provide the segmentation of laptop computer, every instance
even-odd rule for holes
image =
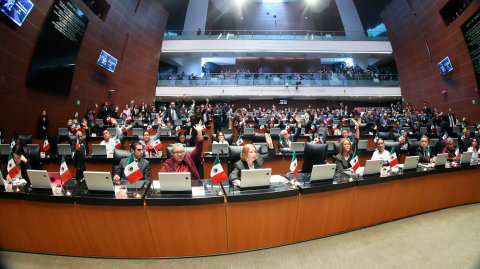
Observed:
[[[160,185],[160,189],[161,193],[192,193],[191,180],[191,173],[158,173],[158,176]]]
[[[303,152],[305,148],[305,142],[292,142],[291,145],[291,151],[299,152]]]
[[[58,155],[64,155],[62,154],[68,155],[72,155],[72,149],[70,145],[71,144],[57,144],[57,146],[58,152],[57,150]]]
[[[420,127],[420,133],[422,133],[423,135],[423,133],[427,134],[428,130],[428,128],[426,127]]]
[[[241,186],[240,190],[243,191],[243,190],[262,189],[266,189],[270,188],[270,181],[272,169],[270,168],[266,169],[243,170],[241,172],[242,177],[241,182]]]
[[[447,160],[448,154],[446,153],[444,154],[439,154],[436,156],[437,158],[435,162],[435,166],[445,166]]]
[[[134,122],[138,124],[140,126],[142,126],[143,125],[143,121],[139,119],[134,119]]]
[[[359,140],[358,143],[358,149],[361,150],[365,150],[367,149],[368,141],[369,140]]]
[[[50,189],[51,191],[51,183],[50,179],[46,170],[27,170],[27,173],[31,184],[33,189]]]
[[[336,165],[334,164],[326,164],[324,165],[315,165],[312,167],[312,171],[310,179],[311,184],[312,183],[326,181],[333,181],[333,179],[335,172]]]
[[[270,135],[276,135],[280,134],[280,128],[271,128],[270,131]]]
[[[66,136],[69,135],[68,132],[68,128],[58,128],[59,134],[60,135]]]
[[[116,128],[114,127],[111,127],[107,128],[107,129],[112,136],[116,135]]]
[[[403,128],[407,134],[408,133],[410,132],[410,127],[403,127]]]
[[[363,175],[378,174],[376,173],[380,174],[384,160],[367,160],[365,166],[364,170]]]
[[[254,128],[245,128],[244,131],[244,135],[253,135],[254,133]]]
[[[302,128],[301,131],[300,135],[301,133],[301,135],[305,135],[305,128]]]
[[[403,168],[403,170],[413,169],[417,167],[418,163],[420,157],[418,156],[408,156],[410,157],[406,157],[405,160]]]
[[[169,131],[169,129],[165,128],[161,128],[160,131],[160,136],[169,136]],[[173,131],[170,132],[171,133],[173,133]]]
[[[458,144],[458,140],[460,139],[456,138],[452,138],[453,142],[453,146],[454,144],[455,148]]]
[[[258,121],[260,122],[258,124],[259,126],[263,124],[266,125],[267,124],[267,120],[262,120],[264,119]]]
[[[456,126],[453,127],[453,132],[456,133],[458,133],[460,131],[460,127]]]
[[[334,142],[336,141],[326,141],[326,143],[328,147],[328,152],[333,152],[334,150]]]
[[[183,121],[181,120],[175,120],[173,123],[174,126],[181,125],[183,124]]]
[[[260,146],[260,153],[263,154],[267,153],[268,151],[268,144],[266,143],[253,143],[254,146]]]
[[[0,152],[2,156],[7,156],[9,155],[11,150],[10,149],[10,144],[0,144]]]
[[[132,135],[134,136],[143,137],[143,128],[132,128]]]
[[[212,153],[214,154],[218,154],[216,153],[222,154],[222,151],[224,154],[228,154],[229,152],[229,144],[212,143]]]
[[[469,164],[471,160],[473,153],[474,152],[464,152],[462,155],[461,159],[461,163],[464,164]]]
[[[106,145],[94,144],[91,145],[92,149],[92,156],[106,156],[107,154],[106,149]]]
[[[106,193],[114,193],[114,187],[110,172],[95,172],[85,171],[84,174],[85,181],[88,188],[89,192]]]

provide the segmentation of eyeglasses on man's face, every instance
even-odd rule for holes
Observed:
[[[177,151],[179,152],[173,152],[174,155],[182,155],[186,152],[182,151]]]

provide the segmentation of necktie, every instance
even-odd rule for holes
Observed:
[[[424,149],[424,157],[426,157],[426,151]]]
[[[175,111],[173,108],[171,110],[172,120],[176,120],[176,116]]]

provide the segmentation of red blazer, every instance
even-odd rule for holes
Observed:
[[[200,179],[198,172],[195,165],[195,161],[193,160],[196,160],[201,156],[203,148],[203,139],[200,141],[196,140],[196,147],[190,154],[186,154],[184,160],[184,161],[187,165],[191,173],[191,178],[192,180],[196,180]],[[164,162],[163,166],[160,172],[171,172],[169,173],[175,172],[175,165],[172,157]]]

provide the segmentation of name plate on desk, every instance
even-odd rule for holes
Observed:
[[[113,152],[107,152],[107,158],[113,158]]]
[[[13,192],[13,186],[12,181],[4,181],[5,191],[8,192]]]
[[[91,136],[92,137],[96,137],[97,136],[96,133],[92,133]]]
[[[45,152],[41,152],[40,155],[41,158],[45,158]]]
[[[63,196],[63,192],[62,185],[60,184],[52,184],[51,187],[52,187],[52,191],[53,195],[58,196]]]
[[[126,185],[115,185],[115,197],[117,198],[124,199],[128,198],[127,195],[127,189]]]

